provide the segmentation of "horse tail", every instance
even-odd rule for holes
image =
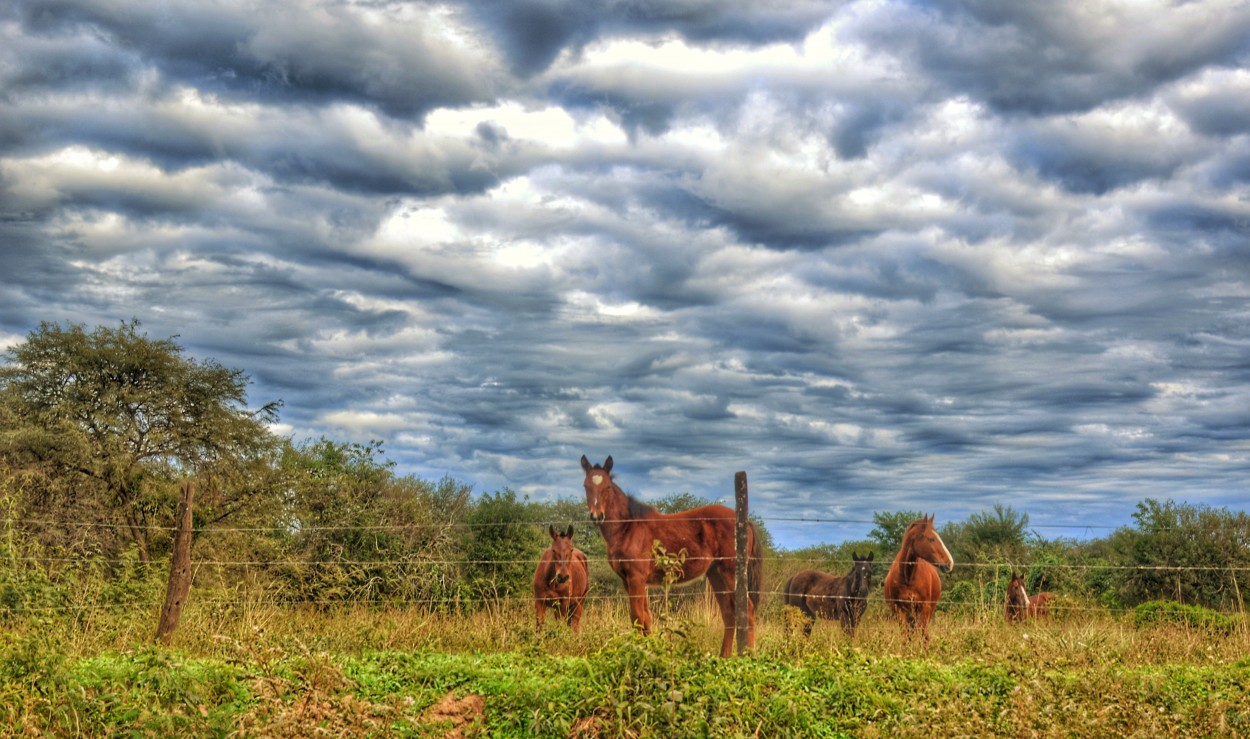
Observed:
[[[797,606],[800,596],[795,591],[795,582],[797,573],[787,580],[783,589],[783,599],[786,606]],[[748,579],[750,582],[750,569],[748,569]]]
[[[757,534],[752,523],[750,530],[752,544],[748,557],[748,594],[753,606],[758,607],[763,586],[763,547],[761,538]]]

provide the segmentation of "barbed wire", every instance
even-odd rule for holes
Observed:
[[[365,559],[302,559],[294,558],[249,560],[192,559],[193,565],[271,567],[276,566],[385,566],[402,567],[472,565],[537,565],[541,560],[540,556],[520,558],[471,559],[463,558]],[[1124,570],[1160,571],[1250,572],[1250,565],[1204,565],[1086,564],[1043,562],[965,562],[956,562],[954,569],[1078,570],[1083,571]],[[11,561],[34,563],[91,563],[114,565],[137,564],[133,558],[67,556],[49,557],[17,555],[3,558]],[[811,559],[780,556],[765,556],[758,560],[764,563],[838,563],[853,564],[852,560]],[[634,558],[616,558],[617,563],[654,563],[654,557]],[[685,562],[701,562],[709,559],[734,562],[734,557],[706,558],[688,556]],[[873,563],[873,571],[884,571],[889,564],[885,559]],[[595,558],[590,561],[607,564],[608,560]]]
[[[487,521],[446,520],[442,521],[365,524],[307,524],[296,520],[284,525],[242,526],[230,526],[214,524],[193,527],[193,533],[270,532],[289,535],[306,533],[353,531],[416,531],[430,529],[464,528],[470,529],[505,526],[527,526],[544,527],[554,525],[580,524],[585,529],[595,529],[598,524],[587,519],[549,518]],[[90,528],[158,532],[175,532],[178,526],[159,524],[131,524],[123,522],[91,521],[70,521],[62,519],[19,518],[8,517],[0,520],[5,527],[17,525],[34,525],[65,528]],[[866,519],[771,516],[758,516],[752,513],[752,521],[824,524],[850,524],[879,526],[881,522]],[[1219,526],[1177,526],[1149,527],[1149,532],[1194,531],[1239,531],[1250,534],[1250,522],[1232,522]],[[1090,524],[1026,524],[1027,529],[1057,529],[1117,531],[1122,529],[1137,530],[1128,525]],[[727,520],[723,517],[688,517],[683,520],[695,522]],[[637,519],[606,519],[603,523],[626,523]]]

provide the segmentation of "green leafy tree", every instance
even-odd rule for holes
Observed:
[[[278,512],[278,531],[287,535],[287,566],[282,572],[298,597],[322,603],[366,597],[362,592],[378,573],[369,564],[377,549],[390,549],[390,532],[378,529],[378,504],[391,477],[392,463],[381,458],[381,441],[362,444],[337,442],[323,437],[303,444],[287,443],[283,449],[280,464],[285,482],[285,500]]]
[[[994,503],[993,510],[974,513],[964,522],[948,524],[942,531],[943,540],[958,559],[979,562],[1020,562],[1026,553],[1028,514],[1015,511],[1012,507]]]
[[[1243,512],[1234,513],[1222,508],[1147,499],[1139,503],[1134,514],[1135,526],[1117,531],[1111,538],[1110,545],[1118,560],[1131,566],[1120,570],[1117,584],[1123,603],[1133,605],[1152,600],[1169,600],[1215,608],[1240,608],[1244,596],[1241,591],[1245,584],[1234,579],[1250,565],[1250,516]]]
[[[711,501],[688,492],[670,493],[651,504],[662,513],[669,514],[685,511],[711,504]],[[728,506],[733,508],[732,504]]]
[[[515,491],[505,490],[481,495],[466,518],[468,542],[466,554],[466,574],[472,597],[493,600],[527,593],[538,561],[549,540],[546,530],[534,524],[541,517],[535,507],[526,500],[518,499]]]
[[[918,512],[905,510],[894,512],[874,512],[873,519],[875,525],[873,529],[869,531],[868,536],[877,546],[878,557],[883,557],[888,562],[896,555],[902,543],[903,536],[910,524],[925,515]]]
[[[413,477],[395,477],[392,462],[385,459],[380,440],[364,444],[337,442],[324,437],[301,444],[287,443],[282,456],[286,495],[271,531],[277,540],[278,577],[288,597],[328,605],[345,602],[406,601],[435,606],[454,595],[464,519],[469,509],[469,488],[448,478],[433,484]]]
[[[0,454],[11,464],[34,466],[71,482],[55,489],[74,498],[58,510],[83,518],[119,521],[143,563],[151,559],[153,527],[169,523],[175,504],[172,481],[214,468],[241,467],[272,452],[276,443],[266,424],[277,419],[277,402],[252,411],[245,407],[247,375],[212,362],[189,359],[173,338],[156,340],[140,333],[137,319],[112,327],[99,327],[89,332],[81,325],[43,324],[7,352],[7,362],[0,370],[0,404],[12,425],[0,439]]]

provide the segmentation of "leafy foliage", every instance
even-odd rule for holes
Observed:
[[[479,498],[466,520],[468,541],[465,572],[468,584],[475,596],[491,599],[527,592],[539,555],[546,546],[546,536],[533,522],[539,518],[534,512],[534,507],[523,500],[518,500],[515,492],[505,489]]]
[[[1236,627],[1236,621],[1218,612],[1199,606],[1189,605],[1168,601],[1150,601],[1138,605],[1134,610],[1134,622],[1138,627],[1159,624],[1174,624],[1225,635],[1232,633]]]
[[[1028,523],[1028,514],[1016,512],[1012,507],[994,503],[992,510],[973,513],[966,521],[950,523],[942,529],[943,540],[957,560],[989,561],[998,560],[1019,561],[1026,550],[1026,531]]]
[[[582,655],[506,652],[403,650],[321,651],[294,640],[263,650],[237,643],[223,655],[184,655],[150,649],[69,659],[41,638],[0,638],[0,722],[33,733],[63,735],[303,736],[318,732],[339,736],[444,735],[455,725],[489,736],[969,736],[1244,735],[1250,727],[1250,703],[1244,690],[1250,667],[1244,663],[1125,665],[1113,654],[1057,668],[1052,659],[1019,654],[1012,659],[871,655],[857,649],[815,650],[796,657],[723,660],[710,657],[696,645],[619,635]],[[436,704],[462,704],[472,714],[460,717],[430,710]]]
[[[1137,526],[1119,530],[1111,537],[1109,549],[1116,559],[1128,566],[1118,570],[1114,584],[1123,602],[1132,605],[1151,600],[1167,599],[1215,608],[1239,608],[1244,596],[1234,578],[1250,566],[1250,515],[1209,507],[1148,499],[1139,503],[1133,517]]]
[[[225,464],[236,465],[267,454],[274,444],[265,424],[276,419],[276,403],[251,412],[244,407],[247,376],[211,361],[199,362],[182,357],[182,348],[172,339],[154,340],[140,334],[138,320],[114,328],[100,327],[88,333],[83,326],[46,323],[8,351],[9,363],[0,368],[0,402],[12,427],[0,439],[0,455],[10,466],[38,468],[64,480],[66,484],[48,485],[48,491],[68,495],[69,499],[47,507],[42,499],[35,506],[82,518],[116,518],[125,525],[99,535],[97,545],[116,552],[122,544],[109,540],[107,532],[123,531],[145,562],[150,560],[154,526],[171,521],[174,505],[171,482],[178,477]]]

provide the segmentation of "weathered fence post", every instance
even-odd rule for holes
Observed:
[[[192,537],[192,509],[194,490],[194,483],[185,480],[181,486],[178,510],[178,520],[174,543],[170,574],[165,602],[156,634],[156,640],[168,646],[177,625],[190,588],[191,580],[191,568],[190,553]]]
[[[749,534],[747,480],[746,471],[740,471],[735,474],[735,498],[736,524],[735,528],[736,548],[734,609],[735,619],[735,636],[738,656],[744,655],[749,636],[748,607],[748,532]]]

